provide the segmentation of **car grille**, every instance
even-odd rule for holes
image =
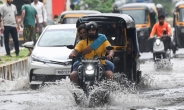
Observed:
[[[70,75],[32,75],[32,77],[35,76],[35,79],[32,79],[32,81],[37,81],[50,82],[56,82],[54,81],[64,79],[68,76]]]

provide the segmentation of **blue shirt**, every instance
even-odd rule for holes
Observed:
[[[91,47],[95,50],[97,50],[100,46],[101,45],[107,40],[106,36],[103,34],[98,34],[98,38],[91,44]]]

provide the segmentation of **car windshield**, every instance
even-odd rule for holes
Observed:
[[[127,14],[133,17],[135,21],[136,24],[146,24],[148,20],[147,21],[146,11],[144,10],[122,10],[123,15],[124,14]]]
[[[64,18],[62,24],[75,24],[77,22],[78,18]]]
[[[76,29],[49,29],[45,31],[41,37],[41,39],[40,39],[38,44],[39,46],[50,47],[56,47],[68,45],[74,45],[74,43],[76,35]]]
[[[183,22],[184,20],[184,9],[183,8],[179,10],[179,14],[178,19],[179,22]]]

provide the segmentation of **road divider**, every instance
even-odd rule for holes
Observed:
[[[27,58],[22,58],[16,61],[13,61],[5,64],[1,64],[0,67],[0,78],[7,80],[9,80],[13,81],[14,79],[18,79],[19,77],[28,76],[28,70],[27,72],[28,68],[27,70],[28,64],[28,58],[26,57]]]

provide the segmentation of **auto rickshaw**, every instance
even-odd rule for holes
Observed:
[[[129,3],[131,4],[126,4],[120,7],[119,10],[121,10],[122,15],[123,14],[127,14],[131,16],[132,16],[135,21],[136,24],[137,34],[139,44],[140,52],[148,52],[152,50],[151,47],[152,47],[150,42],[146,40],[149,38],[152,28],[157,21],[157,14],[158,16],[157,12],[156,7],[154,3]]]
[[[173,39],[175,43],[175,46],[179,48],[184,48],[184,42],[183,44],[184,40],[184,36],[183,38],[184,34],[184,1],[183,1],[176,3],[174,12],[173,17],[173,24],[174,30],[173,35],[174,33],[173,38],[175,39]]]
[[[76,26],[78,28],[80,24],[87,23],[91,21],[97,22],[99,27],[99,33],[104,34],[106,35],[107,39],[111,44],[114,48],[114,56],[112,60],[113,64],[114,62],[115,68],[114,73],[122,73],[126,74],[127,78],[131,81],[139,83],[140,82],[141,74],[139,58],[140,56],[139,52],[139,48],[136,34],[136,30],[135,23],[133,19],[133,18],[126,14],[102,13],[104,14],[95,14],[87,15],[78,19]],[[78,35],[77,33],[76,40],[77,41],[79,40]]]
[[[101,12],[93,10],[75,10],[71,11],[66,11],[62,12],[60,16],[59,21],[58,23],[61,24],[75,24],[78,19],[79,18],[85,15],[92,14],[94,14],[101,13]]]

